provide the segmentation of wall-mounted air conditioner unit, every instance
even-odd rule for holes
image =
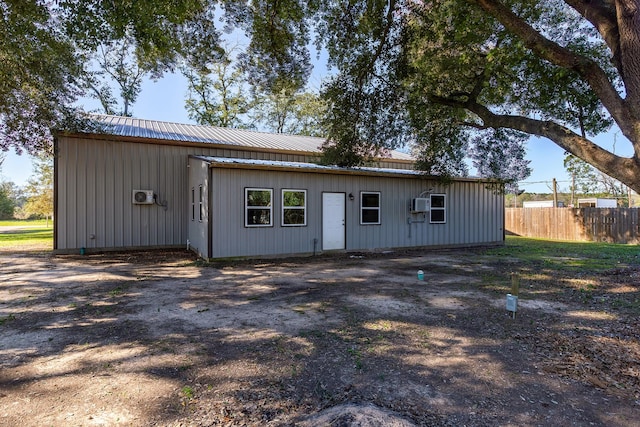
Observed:
[[[132,203],[135,204],[154,204],[154,194],[153,190],[133,190]]]
[[[411,202],[411,212],[416,213],[428,212],[430,209],[430,199],[428,198],[414,198]]]

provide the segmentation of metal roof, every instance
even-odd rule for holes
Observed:
[[[93,115],[95,121],[102,126],[103,133],[117,136],[156,139],[180,142],[206,143],[284,151],[320,153],[324,138],[283,134],[276,134],[238,129],[188,124],[184,124],[119,116],[103,115]],[[410,155],[395,150],[389,152],[389,157],[393,159],[413,161]]]
[[[252,159],[230,158],[198,155],[193,157],[208,162],[211,166],[247,168],[253,169],[257,167],[300,171],[304,172],[335,173],[339,172],[366,175],[383,175],[413,177],[422,177],[429,178],[424,172],[415,170],[368,167],[353,167],[349,168],[334,166],[327,166],[310,163]],[[475,177],[458,177],[453,180],[460,181],[484,181],[483,179]]]

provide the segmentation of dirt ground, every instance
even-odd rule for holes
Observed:
[[[77,256],[56,256],[0,253],[0,426],[81,426],[104,425],[163,426],[381,426],[638,426],[640,421],[640,349],[638,267],[623,267],[594,276],[579,276],[550,271],[524,271],[515,259],[493,256],[481,249],[324,256],[311,258],[214,264],[199,263],[187,252],[175,251]],[[520,300],[515,320],[504,308],[513,270],[522,273]],[[420,268],[426,273],[422,282],[415,275]]]

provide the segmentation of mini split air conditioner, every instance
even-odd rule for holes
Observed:
[[[133,194],[132,199],[133,204],[143,204],[145,205],[154,204],[154,194],[153,190],[133,190]]]
[[[428,198],[414,198],[411,202],[411,212],[416,213],[428,212],[430,209],[430,199]]]

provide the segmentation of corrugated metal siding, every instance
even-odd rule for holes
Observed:
[[[58,250],[71,250],[80,248],[97,249],[185,245],[187,238],[187,219],[188,187],[187,160],[189,155],[199,155],[247,158],[255,156],[259,159],[272,158],[274,154],[232,150],[227,148],[211,148],[176,146],[67,137],[59,137],[57,145],[57,196],[56,229]],[[132,189],[150,189],[157,193],[160,199],[169,202],[166,212],[161,206],[132,205]],[[275,155],[276,160],[307,162],[311,158],[301,155]]]
[[[189,158],[189,181],[187,191],[187,204],[188,237],[191,248],[201,256],[206,258],[210,257],[208,250],[209,235],[208,224],[211,214],[208,210],[208,203],[211,189],[209,184],[209,167],[208,162],[193,158]],[[203,185],[203,201],[205,208],[204,220],[200,221],[199,214],[199,187]],[[195,205],[194,208],[194,216],[192,219],[191,206],[191,192],[193,188]]]
[[[239,256],[276,255],[314,252],[313,240],[317,239],[317,250],[322,247],[321,212],[322,192],[341,192],[354,194],[354,201],[346,200],[346,250],[371,250],[389,248],[497,243],[503,240],[503,197],[485,188],[482,182],[455,182],[447,186],[419,178],[396,178],[271,171],[256,171],[241,169],[212,168],[212,179],[216,191],[213,195],[213,216],[218,219],[212,222],[213,258]],[[244,191],[246,187],[273,188],[273,227],[257,228],[244,228]],[[409,224],[406,220],[422,221],[422,215],[409,214],[410,199],[433,187],[432,193],[442,193],[447,195],[447,224],[430,224],[427,216],[426,222]],[[307,227],[281,227],[281,192],[282,188],[307,189]],[[360,225],[360,191],[373,191],[381,193],[381,225]]]
[[[502,199],[477,182],[455,182],[446,188],[420,178],[413,179],[225,169],[214,169],[218,180],[213,187],[212,201],[215,213],[214,248],[220,256],[281,254],[284,247],[288,253],[313,253],[313,239],[318,238],[317,249],[321,248],[321,191],[353,193],[356,200],[347,202],[347,249],[354,250],[392,247],[425,246],[493,242],[502,240],[503,212]],[[266,159],[293,162],[310,162],[314,156],[271,153],[259,153],[225,148],[204,148],[64,137],[59,137],[57,147],[57,183],[56,242],[58,250],[127,248],[161,246],[183,246],[189,236],[189,180],[186,166],[189,155]],[[244,229],[243,188],[268,186],[274,190],[274,227],[267,229]],[[407,224],[409,200],[430,187],[447,194],[447,225]],[[308,189],[308,227],[280,227],[280,192],[282,188]],[[359,225],[359,191],[382,191],[382,225]],[[169,204],[166,211],[160,206],[132,205],[132,189],[151,189]],[[238,224],[235,234],[230,230]]]

